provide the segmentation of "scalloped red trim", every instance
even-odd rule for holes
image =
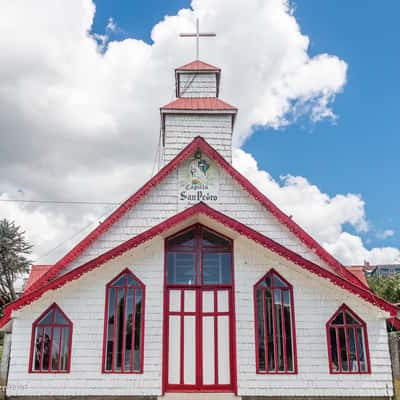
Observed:
[[[380,298],[364,287],[358,286],[339,276],[305,259],[296,253],[238,221],[227,216],[203,203],[199,203],[169,218],[163,222],[136,236],[75,269],[37,289],[26,294],[7,306],[3,317],[0,321],[0,328],[7,323],[11,315],[12,310],[18,309],[40,298],[45,292],[59,288],[67,283],[80,278],[84,274],[100,266],[111,259],[119,256],[125,252],[144,243],[189,218],[197,214],[202,214],[218,222],[240,234],[248,238],[299,266],[321,277],[328,279],[334,284],[345,289],[384,310],[390,312],[392,316],[397,314],[397,308],[390,303]]]
[[[348,271],[316,241],[254,186],[230,164],[211,146],[205,141],[202,137],[198,136],[188,145],[172,160],[166,165],[152,178],[133,195],[129,198],[108,217],[102,223],[60,260],[46,273],[32,285],[27,293],[36,289],[51,279],[52,279],[70,263],[75,259],[91,244],[103,233],[106,231],[153,188],[157,185],[195,151],[199,148],[208,155],[245,189],[248,193],[261,203],[266,210],[272,214],[305,244],[309,248],[336,271],[339,275],[343,276],[348,280],[358,285],[363,285],[355,276]]]

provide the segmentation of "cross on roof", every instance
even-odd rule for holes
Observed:
[[[183,37],[196,37],[196,60],[199,60],[199,38],[202,37],[214,37],[217,35],[214,33],[210,32],[206,32],[200,33],[199,28],[199,20],[197,17],[196,22],[196,32],[194,33],[181,33],[180,36]]]

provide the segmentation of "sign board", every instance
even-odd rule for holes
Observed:
[[[180,167],[178,173],[178,204],[194,204],[200,202],[216,202],[219,197],[219,169],[214,162],[207,157],[203,156],[201,152],[197,151],[194,155],[185,161]]]

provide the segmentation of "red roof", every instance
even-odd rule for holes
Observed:
[[[176,68],[176,71],[211,71],[220,72],[220,69],[214,66],[196,59],[195,61],[191,62],[180,67]]]
[[[362,283],[367,287],[369,287],[368,283],[365,276],[363,269],[363,266],[350,266],[346,268]]]
[[[40,278],[53,266],[51,265],[32,265],[29,277],[25,286],[24,291],[25,292]]]
[[[161,110],[213,110],[220,111],[226,110],[233,111],[237,111],[237,108],[217,98],[179,98],[161,107]]]
[[[109,260],[119,256],[127,251],[140,245],[174,227],[179,224],[200,214],[220,223],[237,233],[253,241],[297,265],[302,268],[322,278],[327,279],[336,285],[352,293],[357,295],[374,305],[386,311],[390,312],[392,316],[397,314],[397,308],[392,304],[380,298],[367,288],[353,283],[347,279],[317,265],[278,243],[251,228],[232,218],[210,207],[204,203],[197,203],[197,204],[180,212],[112,249],[107,251],[99,256],[65,274],[22,296],[6,307],[4,315],[0,320],[0,328],[6,324],[10,319],[12,310],[18,309],[38,299],[47,291],[58,289],[67,283],[80,278],[84,274],[92,270],[101,266]]]

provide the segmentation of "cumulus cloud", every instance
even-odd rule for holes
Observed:
[[[310,57],[308,53],[309,38],[302,33],[287,0],[250,1],[230,0],[193,0],[191,9],[182,9],[176,15],[166,17],[151,29],[152,45],[133,38],[118,41],[110,39],[119,28],[114,19],[110,18],[103,34],[90,33],[96,6],[91,0],[43,0],[39,3],[13,0],[1,4],[2,23],[0,27],[0,116],[2,132],[2,145],[0,151],[0,197],[14,198],[24,192],[26,198],[61,200],[109,201],[117,202],[127,197],[149,178],[154,170],[159,134],[159,107],[174,98],[173,68],[192,60],[194,53],[194,41],[178,39],[179,32],[193,30],[195,17],[200,17],[203,30],[217,30],[217,38],[201,44],[201,58],[223,68],[221,96],[240,108],[234,138],[235,145],[239,147],[257,126],[280,127],[305,114],[313,121],[335,118],[333,102],[346,83],[347,64],[334,55],[322,54]],[[303,222],[324,242],[331,245],[341,237],[343,223],[350,223],[360,232],[367,230],[363,201],[356,195],[339,195],[330,199],[304,178],[288,176],[280,184],[272,181],[266,172],[258,171],[253,177],[301,222],[301,206],[295,202],[304,200],[315,202],[315,215]],[[71,244],[67,239],[90,223],[95,224],[110,208],[61,207],[44,204],[40,206],[0,203],[0,214],[17,220],[29,233],[39,255],[60,242],[64,243],[44,261],[55,261]],[[333,220],[322,227],[320,219]],[[239,158],[246,159],[246,155],[238,153]]]
[[[292,215],[293,219],[309,233],[326,249],[346,265],[355,264],[361,264],[366,260],[372,264],[398,262],[400,261],[400,252],[398,248],[388,247],[367,249],[360,237],[345,231],[343,226],[350,225],[359,233],[369,231],[365,213],[365,205],[360,195],[349,193],[345,195],[339,194],[332,197],[322,192],[305,178],[300,176],[282,176],[278,182],[267,172],[259,169],[256,160],[249,154],[237,148],[234,152],[233,162],[235,167],[241,172],[288,215]],[[395,233],[391,230],[387,230],[383,233],[387,238]]]

